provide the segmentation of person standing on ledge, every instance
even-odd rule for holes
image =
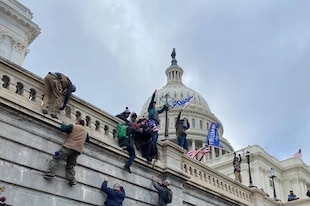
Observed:
[[[234,153],[233,166],[234,168],[235,180],[240,182],[241,183],[242,183],[241,170],[241,163],[242,161],[240,153],[238,158],[235,152]]]
[[[181,148],[184,148],[187,152],[188,150],[188,145],[186,137],[187,135],[186,130],[190,128],[190,125],[188,121],[185,117],[182,119],[180,119],[182,110],[182,108],[178,115],[176,120],[176,124],[175,125],[177,138],[178,144]]]
[[[51,107],[51,117],[58,119],[57,115],[60,111],[61,110],[65,109],[66,106],[72,93],[76,91],[76,87],[75,87],[67,76],[61,73],[56,72],[56,73],[49,72],[45,77],[44,80],[45,83],[44,86],[43,105],[42,110],[43,114],[47,114],[48,112],[48,108]],[[51,99],[52,98],[56,99],[55,100],[53,104],[50,103]]]

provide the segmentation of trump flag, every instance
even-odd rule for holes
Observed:
[[[210,128],[206,139],[206,143],[210,146],[221,147],[219,137],[217,129],[221,126],[217,123],[213,122],[211,122]]]
[[[174,108],[178,107],[182,107],[188,103],[193,99],[193,96],[190,96],[183,99],[179,100],[177,100],[173,101],[173,106]]]

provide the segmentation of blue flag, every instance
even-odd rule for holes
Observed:
[[[207,136],[206,141],[208,145],[217,147],[221,147],[218,133],[217,129],[221,126],[217,123],[213,122],[211,122],[210,128]]]
[[[179,100],[177,100],[173,101],[173,107],[181,107],[188,103],[189,102],[193,99],[193,96],[190,96],[183,99]]]

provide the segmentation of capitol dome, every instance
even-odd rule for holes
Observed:
[[[170,108],[167,114],[167,127],[166,124],[166,112],[159,114],[160,123],[159,128],[159,139],[164,139],[166,135],[171,140],[176,142],[175,125],[177,116],[181,108],[182,108],[181,118],[186,117],[191,125],[190,129],[187,130],[187,139],[189,147],[189,150],[197,149],[205,145],[206,141],[206,138],[211,122],[218,123],[220,126],[218,130],[221,147],[217,148],[212,147],[210,154],[204,157],[203,161],[205,161],[233,151],[231,144],[223,137],[223,125],[211,111],[205,99],[197,92],[183,84],[182,80],[183,70],[177,63],[174,52],[172,56],[171,65],[166,69],[167,83],[163,88],[157,90],[155,100],[157,103],[158,109],[166,103],[166,102],[172,105],[174,100],[181,100],[185,98],[193,96],[192,100],[183,107]],[[151,100],[151,95],[144,104],[140,114],[147,116],[148,114],[148,107]]]

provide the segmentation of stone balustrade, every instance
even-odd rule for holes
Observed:
[[[235,200],[240,201],[247,205],[252,205],[253,200],[252,199],[252,191],[248,188],[241,184],[217,172],[205,165],[200,163],[196,160],[184,155],[182,158],[182,172],[190,176],[190,180],[195,184],[198,184],[207,189],[213,190],[215,192]]]
[[[61,122],[72,123],[81,118],[85,120],[87,125],[89,135],[92,143],[99,147],[104,147],[105,150],[109,150],[124,156],[128,155],[118,145],[115,137],[116,125],[119,119],[73,95],[68,104],[67,108],[59,114],[59,119],[53,119],[48,115],[44,115],[41,110],[42,97],[43,93],[43,79],[32,73],[4,59],[0,58],[0,74],[1,78],[0,97],[0,103],[5,105],[53,126],[58,127]],[[177,145],[170,141],[158,141],[158,147],[160,158],[154,169],[157,173],[172,175],[174,180],[179,179],[180,185],[174,188],[176,202],[190,205],[196,198],[191,197],[190,192],[187,192],[188,188],[194,188],[204,194],[208,194],[214,203],[209,205],[218,205],[214,200],[215,198],[219,202],[231,203],[231,205],[258,205],[263,202],[266,205],[277,205],[279,204],[267,196],[262,192],[255,188],[249,188],[223,175],[194,159],[188,157],[181,148]],[[143,167],[149,167],[139,153],[135,161]],[[135,198],[135,194],[131,190],[128,195],[132,195],[132,202]],[[204,203],[198,203],[195,205],[201,205]],[[84,161],[86,166],[87,161]]]

